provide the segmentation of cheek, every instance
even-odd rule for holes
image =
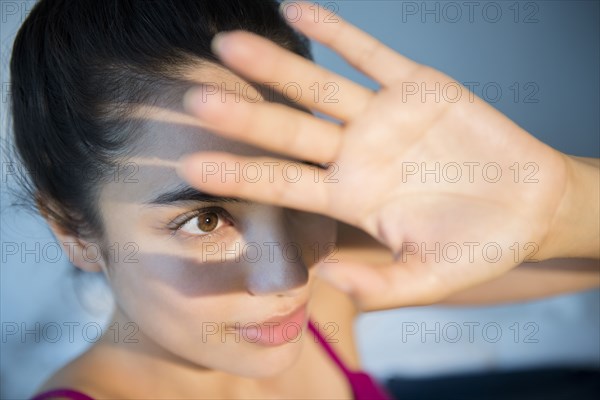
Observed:
[[[129,322],[133,322],[143,334],[142,338],[147,337],[174,353],[185,358],[187,353],[196,358],[192,349],[198,348],[200,352],[211,352],[202,336],[203,328],[206,324],[219,324],[238,314],[243,305],[238,296],[207,296],[196,298],[185,296],[186,291],[192,290],[195,275],[187,269],[185,263],[172,259],[138,254],[136,263],[122,263],[111,265],[111,284],[117,305]]]
[[[181,295],[188,297],[211,296],[245,291],[245,282],[248,271],[241,264],[212,262],[202,262],[180,256],[159,254],[145,254],[139,258],[147,273],[147,284],[151,286],[162,286]]]

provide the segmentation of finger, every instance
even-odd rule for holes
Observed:
[[[334,190],[335,182],[328,180],[329,172],[316,166],[312,166],[292,161],[265,157],[257,158],[238,156],[229,153],[211,152],[206,152],[188,156],[182,159],[177,172],[194,187],[214,195],[238,198],[315,213],[330,214],[330,192]]]
[[[342,140],[341,128],[335,124],[316,117],[312,115],[277,103],[263,102],[252,103],[248,102],[221,101],[221,96],[205,96],[201,89],[193,89],[185,96],[184,103],[187,110],[197,116],[208,125],[217,127],[218,132],[225,136],[257,146],[270,151],[319,164],[334,161]]]
[[[360,115],[374,95],[372,91],[314,64],[313,62],[280,47],[268,40],[257,35],[240,31],[217,34],[213,42],[213,48],[223,62],[230,68],[247,78],[257,83],[273,89],[281,93],[292,102],[298,103],[310,109],[316,110],[345,122],[355,116]]]
[[[319,42],[335,51],[357,69],[384,85],[388,85],[405,79],[420,67],[419,64],[401,55],[378,40],[334,14],[331,10],[327,10],[312,3],[293,2],[287,4],[283,2],[281,10],[283,15],[293,27],[297,29],[310,38]]]

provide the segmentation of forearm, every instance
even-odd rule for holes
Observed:
[[[600,264],[599,260],[583,259],[554,259],[535,263],[524,263],[498,278],[455,294],[443,300],[440,304],[455,305],[477,305],[532,301],[548,297],[593,289],[600,286]]]

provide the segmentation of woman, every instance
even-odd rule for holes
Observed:
[[[597,227],[597,203],[579,187],[598,178],[595,162],[569,158],[543,145],[479,100],[434,104],[402,96],[404,81],[452,81],[441,74],[408,61],[323,9],[316,19],[313,6],[291,3],[282,13],[299,31],[336,49],[354,65],[384,85],[377,94],[312,65],[305,40],[285,23],[273,1],[40,1],[31,12],[16,38],[11,64],[15,142],[24,164],[32,171],[30,189],[39,209],[76,267],[105,275],[117,300],[113,323],[136,326],[135,342],[104,337],[89,350],[57,373],[39,390],[41,398],[386,398],[384,391],[359,371],[351,324],[357,311],[430,303],[506,272],[525,259],[525,250],[490,262],[488,254],[477,251],[464,260],[422,256],[435,243],[495,243],[502,248],[517,242],[538,244],[537,258],[597,257],[598,238],[589,234]],[[433,160],[461,163],[490,159],[507,169],[515,160],[539,164],[538,185],[500,181],[440,185],[409,179],[407,167]],[[364,230],[393,251],[395,264],[388,267],[336,261],[334,218]],[[321,111],[343,122],[341,126],[311,117],[309,110]],[[334,101],[309,87],[337,89]],[[234,33],[214,37],[217,33],[240,29],[258,34]],[[588,281],[564,288],[570,290],[591,285]],[[297,96],[279,89],[298,86]],[[87,254],[94,247],[102,249],[97,258]],[[124,252],[133,243],[136,254]]]

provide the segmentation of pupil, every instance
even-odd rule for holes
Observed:
[[[218,222],[218,216],[214,213],[208,213],[203,215],[203,216],[199,218],[198,227],[200,229],[205,232],[213,231],[216,227]]]

